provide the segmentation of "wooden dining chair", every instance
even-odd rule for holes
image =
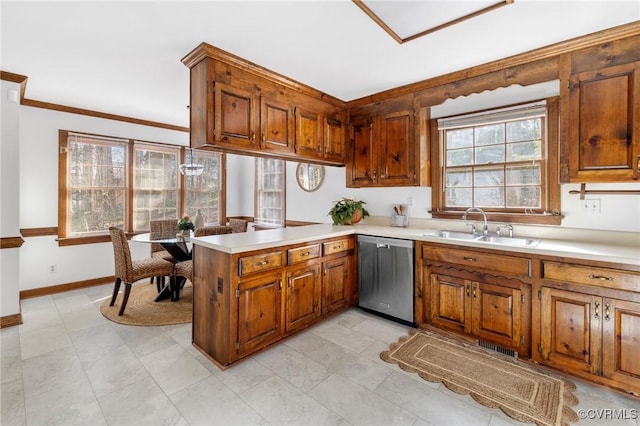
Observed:
[[[234,229],[230,226],[222,225],[217,225],[213,226],[206,226],[195,229],[194,236],[197,237],[207,236],[214,235],[218,235],[232,233]]]
[[[110,302],[110,306],[114,306],[120,287],[121,283],[125,283],[124,296],[118,315],[123,315],[130,293],[132,284],[142,279],[161,276],[172,276],[174,272],[174,263],[165,260],[157,257],[152,257],[140,260],[132,260],[128,241],[123,230],[115,227],[110,227],[109,230],[113,245],[115,266],[115,281],[113,294]]]
[[[233,229],[233,233],[247,232],[248,222],[247,220],[234,218],[230,218],[228,221],[228,226],[231,226]]]
[[[184,285],[186,281],[178,285],[176,277],[180,276],[185,278],[193,284],[193,265],[192,260],[186,260],[175,264],[174,275],[172,278],[172,285],[173,299],[179,300],[179,294],[180,290]],[[232,226],[218,225],[216,226],[208,226],[197,228],[193,236],[198,237],[214,235],[219,235],[232,233]]]
[[[175,238],[177,231],[178,233],[177,224],[178,219],[170,219],[166,220],[154,220],[150,221],[150,239],[154,239]],[[173,263],[177,262],[173,256],[159,243],[151,243],[150,250],[151,257],[161,258],[162,259]],[[164,277],[151,277],[150,281],[152,284],[155,278],[158,291],[164,286]]]

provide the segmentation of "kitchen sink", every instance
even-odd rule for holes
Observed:
[[[511,246],[534,247],[538,245],[540,241],[539,239],[535,239],[518,237],[503,237],[496,235],[481,235],[455,231],[442,230],[422,235],[427,236],[455,240],[461,240],[483,242],[491,244]]]
[[[444,230],[442,231],[438,231],[428,234],[424,234],[424,236],[429,236],[449,239],[466,240],[476,240],[479,236],[474,234],[456,231],[450,231]]]
[[[479,237],[474,241],[485,242],[495,244],[505,245],[512,246],[537,246],[540,241],[539,239],[534,239],[515,237],[503,237],[491,235],[483,235]]]

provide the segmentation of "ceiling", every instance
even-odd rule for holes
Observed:
[[[521,0],[403,44],[397,42],[350,0],[246,1],[43,1],[0,1],[1,34],[0,68],[4,71],[28,76],[25,98],[181,126],[188,127],[189,71],[180,60],[203,41],[346,101],[484,63],[640,19],[640,2],[636,0],[575,1]],[[480,9],[493,1],[398,1],[366,0],[366,4],[387,18],[399,34],[409,34],[429,29],[433,20],[449,20],[458,10]]]

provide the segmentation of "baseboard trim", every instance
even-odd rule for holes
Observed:
[[[2,328],[20,325],[21,324],[23,323],[21,313],[16,314],[0,317],[0,329]]]
[[[100,285],[108,283],[112,283],[116,280],[114,276],[104,277],[57,285],[39,288],[20,291],[20,300],[48,295],[84,288]]]

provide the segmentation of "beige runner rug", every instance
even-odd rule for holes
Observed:
[[[468,394],[475,400],[486,407],[499,408],[507,415],[519,421],[535,423],[539,425],[559,426],[580,420],[570,407],[578,403],[577,398],[570,392],[576,388],[572,383],[562,378],[543,373],[503,355],[490,353],[481,348],[471,346],[423,331],[412,330],[409,336],[402,337],[398,342],[391,345],[389,351],[382,352],[380,356],[384,361],[398,364],[403,370],[414,372],[427,381],[440,382],[456,393]]]

